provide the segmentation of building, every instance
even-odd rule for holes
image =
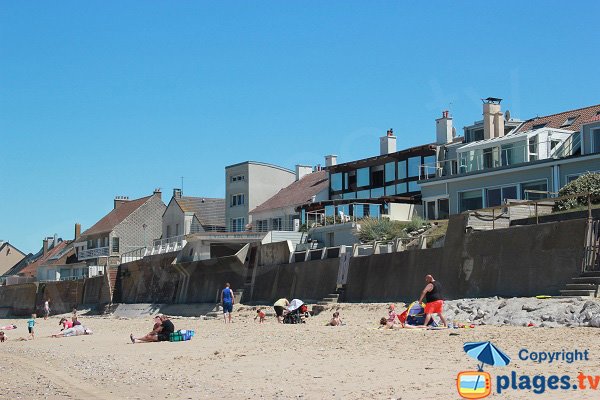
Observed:
[[[226,207],[225,214],[228,232],[235,232],[245,231],[252,222],[250,212],[273,196],[282,189],[293,183],[296,179],[296,174],[292,171],[285,168],[261,162],[249,161],[225,167],[226,189]]]
[[[500,105],[501,99],[489,98],[483,101],[483,138],[479,133],[473,135],[471,127],[465,127],[465,142],[441,136],[439,126],[451,126],[451,119],[446,113],[438,122],[438,156],[434,174],[422,175],[419,184],[421,188],[425,217],[431,219],[445,218],[450,214],[500,205],[509,200],[533,200],[552,196],[573,179],[585,172],[600,170],[600,132],[597,119],[600,112],[600,105],[571,110],[525,121],[514,120],[501,112]]]
[[[80,235],[76,232],[74,246],[78,261],[83,261],[89,266],[116,266],[120,264],[120,258],[121,254],[137,249],[146,247],[156,239],[160,238],[162,231],[162,216],[167,208],[161,199],[161,193],[158,189],[150,196],[132,200],[123,196],[117,196],[114,201],[113,209],[95,224]]]
[[[44,238],[42,242],[42,248],[35,254],[30,254],[14,266],[2,276],[3,281],[8,285],[31,282],[34,282],[37,278],[37,271],[38,267],[51,257],[61,251],[67,244],[55,234],[54,236]]]
[[[22,252],[18,249],[6,241],[0,240],[0,276],[6,273],[10,269],[17,264],[26,257],[26,254]]]
[[[281,190],[272,197],[251,211],[250,214],[252,222],[252,230],[257,232],[280,231],[300,231],[301,215],[297,210],[298,206],[311,202],[328,200],[329,188],[328,172],[324,170],[318,170],[312,173],[312,167],[307,167],[298,165],[296,168],[296,181]]]
[[[183,196],[180,189],[174,189],[172,197],[162,217],[162,239],[167,239],[184,235],[188,235],[192,233],[207,232],[211,231],[222,232],[226,230],[225,215],[225,199],[221,199]]]

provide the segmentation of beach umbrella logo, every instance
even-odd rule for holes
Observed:
[[[477,371],[465,371],[458,374],[457,381],[457,386],[458,392],[463,398],[470,399],[481,399],[489,396],[492,390],[491,377],[489,373],[483,371],[484,365],[497,366],[495,367],[507,366],[511,360],[503,351],[490,342],[475,342],[471,343],[465,343],[463,347],[465,352],[471,357],[477,360],[480,364]]]

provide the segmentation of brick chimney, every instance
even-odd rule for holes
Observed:
[[[127,196],[116,196],[114,200],[114,209],[118,208],[121,205],[129,201],[129,197]]]
[[[173,191],[173,197],[178,199],[182,197],[182,190],[178,188],[174,188]]]
[[[156,195],[160,200],[162,197],[162,195],[161,188],[156,188],[155,190],[154,188],[153,195]]]
[[[387,135],[380,138],[380,155],[384,155],[396,152],[397,151],[396,144],[396,137],[393,133],[393,129],[390,128],[386,134]]]
[[[74,240],[78,240],[81,235],[81,224],[77,223],[75,223],[74,236]]]
[[[453,142],[453,123],[452,118],[449,114],[448,110],[442,112],[442,117],[436,120],[436,144],[441,145]]]
[[[484,135],[484,139],[489,139],[504,136],[504,117],[502,113],[500,104],[502,99],[489,97],[491,98],[483,99],[483,113]]]
[[[49,242],[48,238],[44,238],[43,241],[43,255],[45,256],[48,252]]]

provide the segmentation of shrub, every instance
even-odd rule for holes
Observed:
[[[592,199],[592,203],[596,204],[600,203],[600,173],[586,173],[563,187],[559,192],[559,197],[590,192],[592,195],[597,197]],[[554,207],[556,211],[562,210],[566,210],[581,206],[587,205],[587,196],[557,201]]]
[[[404,225],[404,228],[406,232],[410,233],[418,230],[422,228],[427,226],[427,222],[419,216],[415,216],[410,222]]]
[[[388,219],[381,219],[365,218],[360,221],[360,230],[356,231],[361,242],[384,241],[390,241],[399,238],[403,238],[408,236],[405,230],[406,225],[398,221],[392,221]]]

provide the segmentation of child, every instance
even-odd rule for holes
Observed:
[[[32,314],[31,319],[27,321],[29,334],[32,340],[33,338],[34,340],[34,328],[35,324],[36,314]]]
[[[4,342],[7,338],[7,335],[6,337],[3,331],[0,331],[0,343]]]
[[[59,323],[59,325],[62,326],[61,332],[62,331],[66,329],[69,329],[73,327],[73,323],[66,318],[62,317]]]
[[[342,321],[340,317],[339,312],[336,311],[333,315],[328,325],[331,326],[340,326],[342,325]]]
[[[395,305],[391,303],[388,309],[388,320],[387,318],[388,323],[394,324],[397,317],[397,315],[395,311]]]
[[[257,312],[257,314],[254,319],[255,321],[258,317],[259,319],[259,323],[263,323],[265,320],[266,315],[264,311],[262,309],[258,309]]]

